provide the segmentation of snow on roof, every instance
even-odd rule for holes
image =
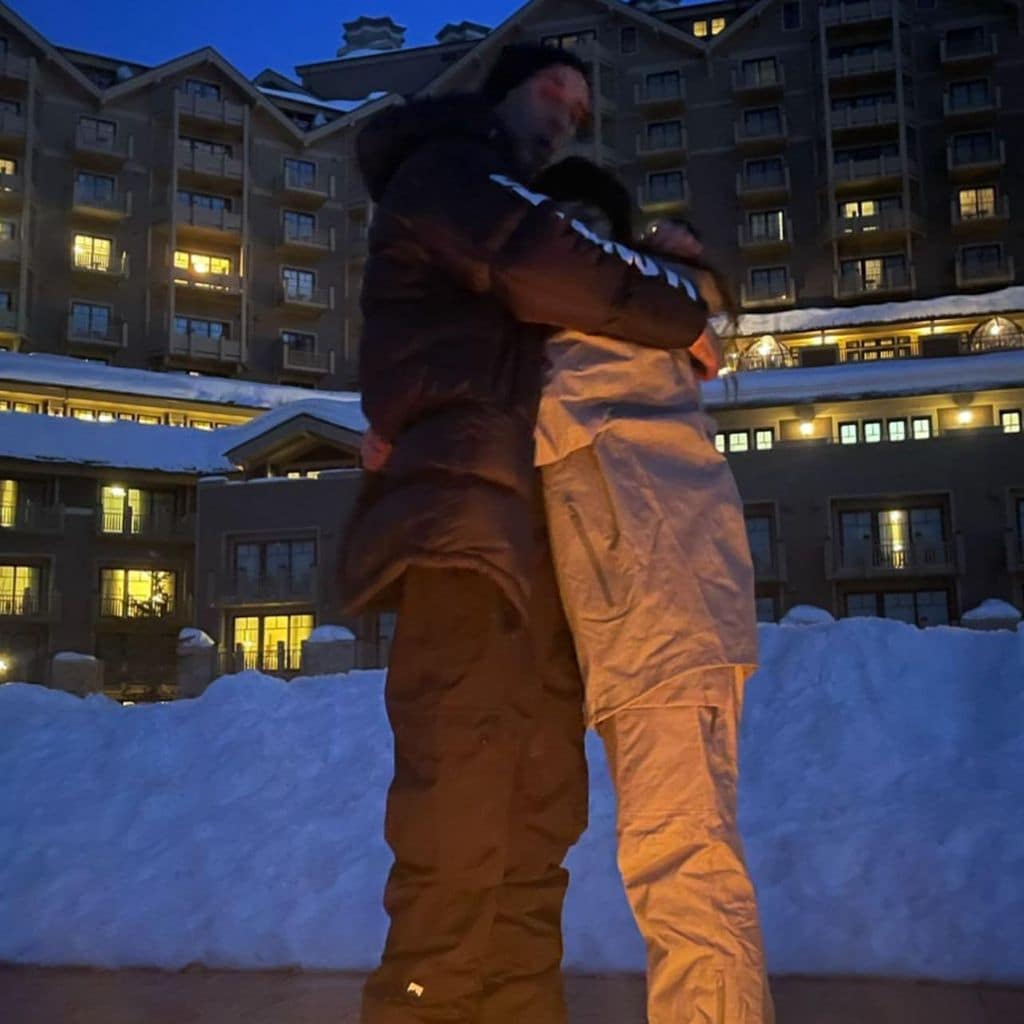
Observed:
[[[70,357],[0,351],[0,381],[12,381],[108,391],[160,398],[212,403],[251,409],[266,409],[309,397],[311,390],[304,388],[206,376],[195,376],[182,372],[162,372],[114,367]],[[318,393],[358,403],[359,395],[352,392],[324,392]]]
[[[802,403],[834,399],[845,400],[884,396],[963,392],[1024,387],[1024,350],[1011,350],[970,356],[929,359],[890,360],[823,367],[781,369],[737,372],[703,385],[705,404],[710,409]]]
[[[356,639],[354,634],[347,628],[335,625],[321,625],[314,629],[307,639],[307,643],[323,643],[350,642]]]
[[[1024,312],[1024,286],[1014,286],[997,291],[975,295],[947,295],[931,299],[857,305],[850,307],[806,308],[770,313],[742,315],[739,319],[738,334],[744,337],[768,334],[785,334],[835,328],[917,320],[942,319],[1007,312]]]
[[[382,98],[388,93],[381,91],[377,91],[357,99],[337,99],[331,100],[322,98],[305,93],[285,90],[264,86],[257,86],[259,90],[266,95],[275,98],[304,104],[341,113],[348,113],[368,103]]]
[[[2,424],[16,424],[16,429],[0,429],[0,456],[34,462],[62,463],[174,473],[207,474],[232,472],[235,467],[222,453],[230,444],[231,428],[214,431],[126,422],[101,423],[37,414],[8,413],[0,413]]]
[[[308,416],[334,426],[360,434],[366,430],[367,423],[359,402],[351,399],[305,398],[278,407],[255,418],[247,424],[223,429],[216,433],[228,442],[220,447],[222,451],[230,451],[297,417]]]
[[[381,56],[387,54],[393,54],[399,52],[399,47],[394,47],[385,49],[369,49],[371,48],[356,49],[339,55],[337,59],[346,60],[360,59],[360,58]]]

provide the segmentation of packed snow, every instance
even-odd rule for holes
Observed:
[[[798,605],[791,608],[780,621],[781,626],[810,626],[831,624],[835,621],[834,616],[826,610],[816,606],[808,605]]]
[[[101,696],[79,698],[24,683],[0,688],[0,962],[59,964],[246,967],[367,968],[376,961],[387,926],[379,901],[390,859],[381,832],[392,750],[382,700],[382,672],[281,681],[250,672],[220,679],[199,699],[125,708]],[[770,968],[779,973],[881,975],[1024,983],[1024,631],[920,630],[891,620],[849,619],[809,629],[761,626],[763,668],[750,682],[743,731],[741,823],[761,904]],[[622,894],[614,862],[613,802],[599,741],[587,737],[592,776],[590,830],[570,857],[573,876],[566,912],[567,967],[588,970],[641,970],[644,954]]]
[[[971,623],[988,622],[1008,622],[1019,623],[1022,618],[1021,612],[1013,605],[1000,599],[991,598],[984,601],[976,607],[965,612],[961,617],[962,621]]]
[[[191,627],[187,627],[180,630],[177,640],[177,645],[179,649],[186,648],[211,648],[215,646],[215,641],[206,633],[200,629]]]
[[[335,625],[322,625],[315,628],[307,639],[306,643],[321,643],[354,642],[356,638],[352,631],[344,627]]]

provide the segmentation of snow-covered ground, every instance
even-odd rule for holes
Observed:
[[[390,857],[381,837],[383,800],[390,773],[390,742],[382,706],[380,672],[282,682],[250,673],[218,680],[200,700],[123,708],[103,697],[78,698],[19,683],[0,686],[0,961],[52,964],[269,967],[360,968],[374,963],[386,929],[379,899]],[[853,619],[805,626],[762,626],[762,669],[750,684],[743,736],[742,826],[760,895],[771,969],[782,973],[891,975],[1024,982],[1024,628],[993,633],[943,628],[921,631],[889,620]],[[614,867],[612,800],[599,743],[591,736],[591,829],[572,856],[573,882],[567,908],[567,963],[576,969],[641,969],[642,952]]]

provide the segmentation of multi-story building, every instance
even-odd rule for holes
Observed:
[[[267,69],[250,82],[209,48],[152,68],[53,47],[5,7],[0,14],[0,320],[0,392],[0,661],[41,680],[53,652],[73,649],[101,657],[110,693],[133,696],[173,679],[174,639],[182,625],[199,626],[218,642],[224,666],[295,672],[302,642],[317,624],[347,624],[357,635],[359,665],[385,659],[391,625],[386,616],[339,623],[335,564],[346,517],[359,487],[357,395],[337,392],[354,378],[359,327],[357,299],[371,208],[352,161],[352,143],[363,118],[401,95],[472,88],[503,43],[526,38],[575,48],[591,65],[595,116],[574,149],[617,170],[635,193],[640,216],[687,215],[703,230],[710,257],[730,274],[743,307],[728,375],[705,391],[746,506],[761,618],[775,618],[797,603],[815,603],[839,615],[879,614],[923,625],[952,622],[988,596],[1024,604],[1024,289],[1017,284],[1021,240],[1011,227],[1024,143],[1013,71],[1022,54],[1021,4],[951,0],[674,4],[649,0],[532,0],[493,31],[469,21],[444,27],[433,45],[405,47],[403,30],[388,17],[350,20],[337,56],[296,69],[298,81]]]

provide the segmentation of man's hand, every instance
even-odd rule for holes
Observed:
[[[707,326],[695,343],[688,350],[697,376],[704,381],[715,380],[723,363],[723,346],[721,340],[712,327]]]
[[[378,435],[370,426],[363,435],[360,447],[360,451],[363,467],[370,472],[380,472],[386,464],[390,456],[393,446]]]

